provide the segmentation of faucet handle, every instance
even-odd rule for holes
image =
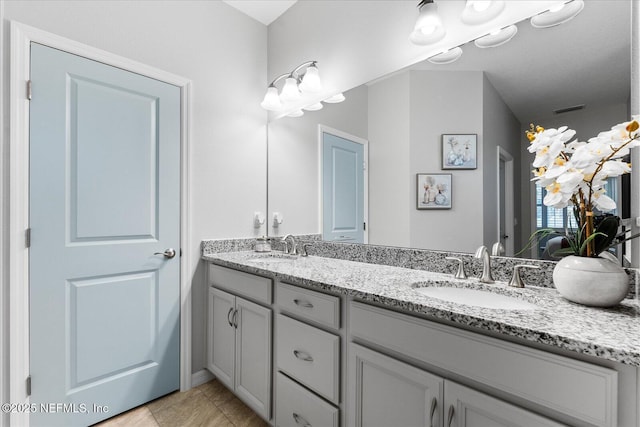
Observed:
[[[300,252],[300,255],[303,257],[307,257],[308,255],[307,248],[312,244],[310,243],[304,243]]]
[[[286,240],[281,240],[281,242],[282,242],[284,246],[284,250],[283,250],[285,254],[289,254],[289,250],[288,243]]]
[[[520,275],[520,268],[540,269],[540,267],[535,265],[518,264],[514,268],[512,277],[509,283],[509,286],[519,288],[524,288],[524,282]]]
[[[464,261],[461,259],[457,257],[447,257],[444,259],[458,261],[458,269],[454,277],[460,279],[466,279],[467,277],[464,267]]]
[[[502,243],[501,242],[497,242],[493,244],[491,254],[493,256],[500,256],[504,254],[505,253],[505,249]]]

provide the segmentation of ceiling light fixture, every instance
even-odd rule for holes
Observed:
[[[323,106],[322,102],[319,102],[303,107],[304,110],[309,111],[315,111],[319,110],[323,108]]]
[[[441,40],[447,34],[437,10],[437,6],[433,0],[421,0],[418,5],[419,15],[413,30],[409,37],[409,40],[416,45],[427,45],[435,43]]]
[[[496,47],[502,45],[506,43],[514,37],[518,31],[517,26],[513,25],[508,26],[481,37],[475,40],[474,43],[478,48],[487,48]]]
[[[300,117],[304,115],[304,112],[301,110],[297,110],[289,114],[286,115],[289,117]]]
[[[505,5],[505,1],[474,0],[467,0],[466,5],[461,16],[461,21],[466,24],[475,25],[486,23],[499,16],[504,9]]]
[[[570,20],[580,13],[584,7],[584,0],[572,0],[572,1],[559,4],[540,14],[533,16],[530,20],[531,25],[536,28],[546,28],[555,26],[566,22]]]
[[[447,64],[451,63],[459,59],[463,52],[460,47],[455,47],[451,49],[440,53],[428,58],[429,62],[440,65]]]
[[[322,86],[317,65],[317,61],[307,61],[297,67],[289,73],[283,74],[274,79],[268,87],[267,91],[261,105],[264,109],[272,111],[278,111],[283,109],[285,104],[299,102],[302,98],[302,94],[310,94],[322,92]],[[276,84],[284,78],[285,82],[279,95]]]

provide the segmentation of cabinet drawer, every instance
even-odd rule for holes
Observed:
[[[339,337],[282,315],[277,316],[277,365],[280,370],[307,386],[330,401],[337,404],[339,397],[339,372],[340,348]]]
[[[290,313],[315,322],[336,330],[340,328],[340,298],[336,296],[332,296],[306,289],[282,283],[278,283],[276,297],[277,303],[281,309]]]
[[[313,427],[339,427],[339,410],[296,383],[281,373],[278,373],[276,383],[276,427],[300,427],[301,425]]]
[[[236,295],[244,296],[259,302],[267,304],[271,304],[272,300],[272,290],[273,288],[271,279],[242,272],[210,263],[209,268],[209,284],[218,288],[227,290]]]
[[[611,427],[617,425],[617,401],[618,379],[616,371],[595,365],[490,337],[356,302],[352,302],[350,308],[350,328],[352,335],[410,357],[546,407],[593,425]]]

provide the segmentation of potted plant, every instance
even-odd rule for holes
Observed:
[[[618,303],[628,294],[628,278],[623,268],[603,254],[613,245],[620,243],[624,238],[617,235],[620,219],[612,215],[597,215],[597,211],[605,213],[616,208],[616,203],[606,194],[605,185],[607,178],[620,176],[631,171],[631,165],[623,160],[631,148],[640,145],[640,116],[633,116],[632,120],[617,125],[584,142],[572,139],[576,132],[564,126],[557,129],[546,129],[532,124],[526,135],[530,142],[528,152],[535,153],[533,181],[547,190],[543,202],[547,206],[560,209],[572,205],[577,227],[573,232],[568,232],[564,237],[568,246],[554,254],[568,255],[560,260],[554,270],[553,277],[554,283],[560,294],[571,301],[594,306],[610,306]],[[534,235],[548,235],[556,230],[538,230]]]

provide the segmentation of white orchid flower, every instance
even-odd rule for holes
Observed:
[[[604,211],[609,211],[613,210],[617,208],[615,201],[605,194],[604,188],[600,190],[593,193],[593,200],[592,198],[594,204],[599,210]]]

